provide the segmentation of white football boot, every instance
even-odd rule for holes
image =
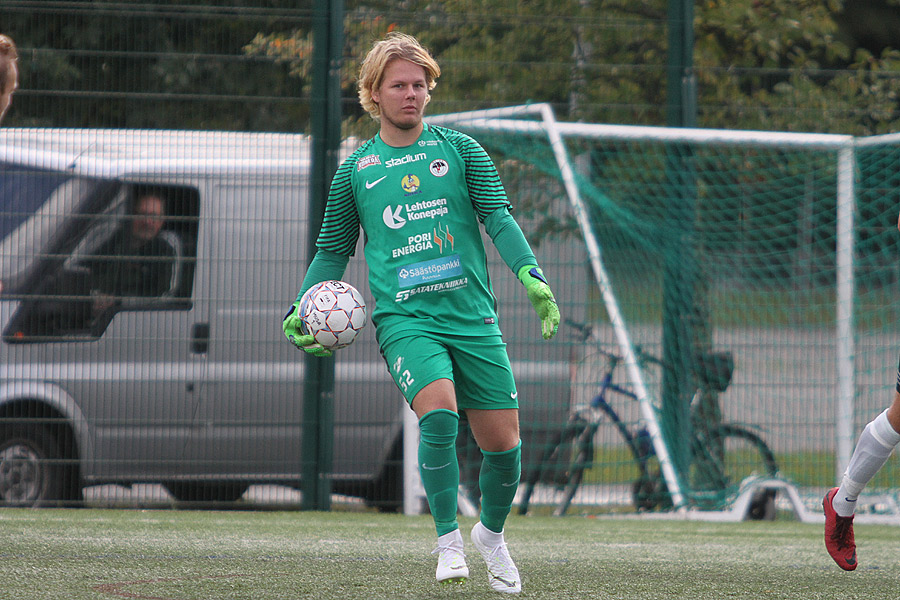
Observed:
[[[436,578],[438,582],[444,584],[453,583],[460,584],[465,583],[469,575],[469,570],[465,560],[465,555],[463,549],[463,541],[459,528],[450,533],[438,537],[438,547],[431,553],[439,555],[436,572]]]
[[[521,593],[521,580],[517,568],[508,551],[502,532],[498,534],[490,531],[479,521],[473,528],[471,534],[472,542],[479,551],[487,564],[489,582],[493,590],[503,593]]]

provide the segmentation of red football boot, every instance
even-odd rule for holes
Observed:
[[[823,501],[823,505],[825,517],[825,543],[827,551],[841,569],[849,571],[856,569],[857,565],[856,548],[853,529],[853,516],[845,517],[837,515],[832,505],[832,501],[839,488],[835,487],[827,492]]]

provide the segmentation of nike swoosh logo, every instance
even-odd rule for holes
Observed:
[[[517,478],[517,480],[511,483],[501,483],[501,486],[504,487],[513,487],[518,485],[519,484],[519,480]]]
[[[845,497],[845,501],[849,503],[853,503],[857,501],[858,500],[850,500],[849,498]]]
[[[515,583],[502,578],[492,573],[491,574],[496,580],[501,582],[510,588],[515,587]]]
[[[441,466],[435,467],[430,467],[428,466],[424,463],[422,463],[421,467],[426,470],[439,470],[445,468],[451,464],[450,462],[447,463]]]
[[[386,175],[372,182],[366,181],[365,184],[366,189],[371,189],[377,185],[379,183],[386,178]]]
[[[512,393],[510,393],[510,397],[513,399],[516,399],[518,394],[517,390],[516,392]]]

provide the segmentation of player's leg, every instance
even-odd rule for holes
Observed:
[[[839,487],[830,489],[825,497],[823,504],[826,520],[825,543],[829,553],[839,566],[846,570],[854,570],[857,565],[855,540],[852,523],[859,495],[868,483],[887,461],[900,440],[900,368],[898,366],[898,379],[891,406],[879,415],[865,427],[858,440]]]
[[[459,416],[455,409],[455,396],[452,382],[447,379],[440,379],[427,385],[415,396],[412,406],[419,418],[420,440],[418,451],[418,466],[438,535],[442,536],[458,529],[457,514],[457,500],[459,480],[459,466],[456,451],[456,442],[459,420]]]
[[[468,577],[469,572],[465,560],[462,537],[457,519],[457,504],[459,481],[459,467],[456,450],[459,415],[451,406],[455,407],[455,396],[452,382],[447,379],[439,379],[425,386],[413,399],[413,408],[419,417],[420,439],[418,454],[419,470],[438,536],[437,548],[432,552],[438,556],[436,578],[439,583],[463,583]]]
[[[516,493],[521,473],[521,444],[519,433],[517,394],[511,369],[502,340],[498,336],[474,342],[470,340],[453,344],[453,355],[460,406],[465,409],[473,435],[483,455],[479,479],[481,495],[481,512],[479,521],[472,530],[471,539],[486,561],[490,584],[494,590],[507,593],[521,592],[521,581],[518,570],[508,551],[504,536],[504,526]]]
[[[521,591],[521,579],[517,568],[508,550],[504,534],[504,526],[511,509],[521,475],[521,442],[518,435],[518,414],[516,409],[485,410],[481,409],[467,409],[467,414],[473,434],[481,449],[483,457],[479,478],[479,486],[481,493],[481,507],[480,518],[473,528],[471,534],[472,542],[482,555],[487,565],[490,585],[496,591],[507,593],[517,593]]]
[[[900,442],[900,435],[895,424],[900,424],[900,393],[895,391],[892,405],[878,416],[865,427],[858,440],[854,452],[843,476],[839,490],[833,502],[833,507],[839,516],[850,516],[854,514],[858,497],[868,483],[887,461],[896,445]]]
[[[514,409],[487,410],[479,409],[468,409],[467,414],[473,434],[483,456],[479,477],[479,486],[481,493],[481,514],[480,519],[487,529],[496,533],[501,533],[515,497],[521,473],[521,444],[518,431],[518,411]]]
[[[418,467],[438,537],[437,547],[434,552],[438,557],[436,579],[440,582],[464,582],[468,576],[462,538],[457,520],[457,497],[459,482],[459,466],[456,451],[456,441],[459,419],[452,376],[452,366],[446,351],[441,343],[426,336],[417,336],[388,341],[383,345],[382,352],[392,376],[419,419]]]
[[[519,433],[517,393],[505,346],[499,335],[482,339],[453,340],[451,347],[456,376],[458,400],[461,409],[465,410],[474,437],[483,455],[479,478],[479,486],[482,498],[481,520],[487,529],[498,534],[502,532],[517,489],[521,473],[521,444]]]

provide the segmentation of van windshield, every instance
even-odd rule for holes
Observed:
[[[0,281],[4,282],[6,288],[27,274],[38,260],[51,250],[50,245],[57,238],[60,231],[85,199],[89,198],[98,185],[97,181],[54,171],[44,170],[0,161]]]

